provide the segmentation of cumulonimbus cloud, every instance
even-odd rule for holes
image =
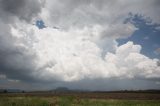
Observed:
[[[47,0],[42,7],[42,1],[38,0],[33,1],[29,0],[23,0],[19,2],[21,4],[16,4],[19,0],[14,1],[10,0],[9,1],[1,0],[0,14],[2,12],[2,16],[0,19],[0,65],[0,74],[6,75],[6,77],[13,79],[26,80],[56,81],[76,81],[85,79],[112,78],[142,78],[147,79],[160,77],[160,67],[158,64],[159,59],[151,59],[141,53],[141,46],[137,45],[130,41],[123,45],[119,46],[116,40],[120,38],[126,38],[132,35],[132,33],[136,30],[135,26],[130,23],[123,23],[127,17],[129,12],[136,13],[139,9],[142,14],[150,17],[154,22],[158,22],[158,15],[153,12],[154,10],[158,11],[159,9],[156,4],[157,0],[150,1],[148,0],[142,7],[143,0],[131,2],[123,0],[109,2],[102,0],[100,2],[95,0],[87,0],[83,2],[79,0],[70,0],[66,1],[62,0],[59,1],[55,0]],[[39,30],[36,26],[31,24],[30,22],[36,19],[42,18],[48,27]],[[54,29],[53,26],[58,26],[60,29]],[[10,6],[13,1],[14,5]],[[156,6],[153,10],[153,6]]]
[[[98,41],[93,41],[90,37],[91,34],[99,34],[100,32],[94,30],[90,33],[90,28],[82,30],[76,29],[72,29],[67,31],[62,31],[57,29],[49,28],[39,29],[34,26],[30,26],[26,31],[25,33],[32,33],[32,40],[31,38],[32,45],[23,44],[24,47],[28,49],[37,57],[31,61],[34,61],[34,69],[32,70],[32,74],[35,78],[44,80],[49,81],[55,80],[66,81],[73,81],[80,80],[88,78],[90,79],[101,78],[110,78],[114,77],[123,78],[132,78],[136,77],[145,78],[158,78],[160,74],[159,72],[160,68],[157,64],[159,59],[151,59],[145,56],[140,53],[141,49],[141,45],[134,45],[132,41],[120,46],[117,46],[116,43],[112,43],[112,45],[107,45],[115,48],[116,49],[111,51],[107,50],[103,59],[102,55],[103,49],[99,47],[96,43]],[[18,36],[18,34],[13,31],[13,36]],[[110,42],[112,40],[116,42],[114,39],[109,38]],[[26,39],[26,43],[29,39]],[[19,45],[23,43],[22,41]]]

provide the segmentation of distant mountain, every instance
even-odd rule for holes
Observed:
[[[80,92],[91,92],[89,90],[79,89],[70,89],[66,87],[57,87],[57,88],[53,90],[49,90],[52,92],[57,93],[64,93],[75,92],[79,93]]]
[[[69,91],[71,90],[66,87],[59,87],[54,90],[55,91],[61,91],[59,92],[65,91]]]

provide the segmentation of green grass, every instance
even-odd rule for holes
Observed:
[[[94,99],[81,99],[69,96],[64,96],[66,97],[0,97],[0,106],[160,106],[160,100],[110,100]]]
[[[5,97],[1,98],[0,96],[0,106],[49,106],[49,102],[44,99],[40,98],[32,97]]]
[[[88,101],[84,100],[82,104],[79,106],[160,106],[160,101],[156,101],[142,100],[86,100]]]

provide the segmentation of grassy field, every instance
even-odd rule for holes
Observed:
[[[160,101],[156,100],[111,100],[95,99],[82,99],[71,97],[0,97],[0,106],[160,106]]]
[[[33,95],[22,95],[16,94],[18,95],[12,94],[8,94],[10,95],[0,95],[0,106],[160,106],[160,100],[158,99],[154,100],[144,99],[133,99],[135,100],[127,99],[115,99],[95,98],[93,94],[90,94],[90,97],[85,98],[85,96],[83,97],[79,97],[76,95],[61,95],[57,96],[49,95],[51,96]],[[137,93],[137,97],[139,96]],[[145,98],[145,93],[144,96]],[[89,95],[88,93],[87,95]],[[98,95],[97,93],[96,95]],[[132,95],[131,93],[130,95]],[[133,95],[135,95],[134,93]],[[93,95],[93,99],[92,97]]]

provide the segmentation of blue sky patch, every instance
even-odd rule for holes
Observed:
[[[40,29],[42,29],[46,27],[43,21],[41,20],[37,20],[36,22],[36,26]]]
[[[126,19],[125,23],[130,22],[135,25],[135,26],[139,29],[135,31],[132,36],[131,36],[126,39],[119,39],[117,40],[119,43],[121,45],[127,42],[128,41],[132,41],[136,44],[138,44],[142,46],[142,50],[141,53],[146,55],[147,56],[151,58],[160,58],[160,55],[155,53],[155,49],[156,51],[159,47],[160,49],[160,30],[156,28],[160,27],[160,25],[158,24],[153,24],[151,20],[147,19],[149,20],[143,19],[145,18],[141,15],[134,15],[130,14],[131,16],[130,18]]]

